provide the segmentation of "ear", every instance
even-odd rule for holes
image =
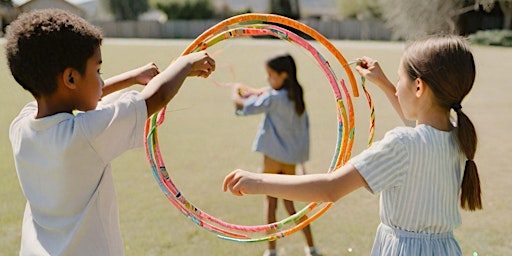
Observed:
[[[288,78],[288,72],[282,71],[284,72],[282,72],[278,75],[282,77],[280,78],[283,78],[283,80]]]
[[[61,75],[61,80],[66,87],[70,89],[75,89],[76,87],[75,81],[78,74],[78,73],[75,69],[71,68],[66,68]]]
[[[416,78],[414,82],[415,82],[416,87],[416,91],[415,94],[417,98],[419,98],[424,94],[427,87],[427,86],[423,80],[419,78]]]

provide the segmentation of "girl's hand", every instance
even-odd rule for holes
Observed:
[[[253,95],[259,96],[265,92],[268,91],[268,88],[260,88],[258,89],[254,88],[238,83],[232,85],[233,89],[234,92],[242,98],[247,98]]]
[[[254,89],[239,83],[234,83],[236,84],[232,84],[232,88],[233,92],[234,95],[239,96],[244,99],[254,94],[254,92],[253,94]]]
[[[199,52],[192,53],[181,57],[179,58],[184,58],[188,60],[191,65],[191,70],[188,75],[189,76],[197,76],[201,77],[206,78],[214,71],[215,71],[216,64],[215,66],[215,60],[209,56],[207,52],[203,51]]]
[[[232,194],[238,196],[242,196],[245,194],[253,194],[255,187],[258,182],[257,174],[249,172],[239,169],[237,169],[226,176],[223,183],[223,190],[225,193],[228,189]]]
[[[357,72],[368,80],[379,86],[385,84],[388,80],[381,68],[377,60],[372,59],[368,57],[364,56],[364,57],[360,58],[360,61],[356,67]]]
[[[133,69],[134,74],[134,78],[137,84],[146,85],[152,78],[160,73],[160,71],[156,65],[155,63],[149,63],[145,65],[134,70]]]

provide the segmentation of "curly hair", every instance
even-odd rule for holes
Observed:
[[[85,72],[87,59],[93,55],[96,48],[100,46],[102,41],[101,31],[97,28],[83,19],[67,11],[56,9],[43,9],[22,14],[7,27],[5,51],[8,65],[14,78],[22,87],[30,92],[35,98],[39,98],[43,95],[51,95],[57,90],[57,76],[67,68],[72,67],[82,74]]]

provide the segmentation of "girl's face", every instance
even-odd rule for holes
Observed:
[[[104,83],[101,77],[100,68],[101,70],[102,59],[100,47],[97,47],[93,55],[87,60],[85,72],[82,75],[78,74],[78,77],[74,77],[78,90],[78,100],[75,107],[79,110],[84,111],[94,110],[102,96],[102,88]]]
[[[403,113],[406,119],[413,120],[417,120],[416,101],[415,102],[416,96],[417,86],[415,80],[411,80],[407,73],[403,64],[403,60],[402,60],[399,67],[398,71],[398,75],[399,79],[396,86],[396,91],[395,95],[398,99]]]
[[[287,73],[285,72],[278,73],[278,72],[268,66],[266,66],[266,70],[268,75],[268,79],[267,77],[269,83],[273,89],[278,90],[282,88],[284,82],[287,77]]]

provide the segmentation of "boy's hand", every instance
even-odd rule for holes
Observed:
[[[149,63],[145,65],[138,68],[134,70],[134,78],[137,84],[146,85],[152,78],[160,73],[160,71],[156,65],[155,63]]]
[[[215,71],[216,64],[215,66],[215,60],[208,55],[209,54],[204,51],[193,53],[192,53],[182,57],[182,58],[186,58],[190,62],[192,67],[190,72],[187,76],[197,76],[201,77],[206,78],[214,71]]]

